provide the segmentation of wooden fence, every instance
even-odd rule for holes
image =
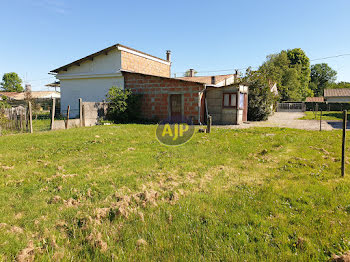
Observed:
[[[4,108],[0,109],[0,134],[5,131],[9,131],[24,132],[28,132],[29,124],[28,109],[22,106],[17,106],[19,107],[8,108]]]

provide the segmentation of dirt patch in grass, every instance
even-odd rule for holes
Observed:
[[[16,261],[21,262],[30,262],[34,261],[35,253],[35,248],[33,242],[34,241],[30,241],[25,249],[24,249],[20,252],[16,258]]]

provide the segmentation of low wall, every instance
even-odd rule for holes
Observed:
[[[83,111],[83,126],[93,126],[98,124],[101,119],[104,119],[107,113],[108,103],[102,102],[84,102],[82,103]]]
[[[102,102],[83,102],[82,105],[82,117],[81,121],[80,118],[69,119],[68,124],[68,128],[84,126],[94,126],[98,124],[100,120],[104,119],[107,113],[108,103]],[[65,129],[65,124],[66,120],[54,120],[54,123],[52,129],[53,130]],[[80,114],[79,112],[78,117]]]
[[[66,129],[65,128],[65,124],[66,120],[55,120],[53,126],[52,130]],[[80,127],[80,119],[69,119],[68,124],[68,128],[79,127]]]

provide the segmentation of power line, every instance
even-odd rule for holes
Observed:
[[[26,82],[33,82],[46,80],[54,78],[54,76],[51,76],[53,77],[39,79],[31,80],[26,80]]]
[[[342,54],[338,55],[332,56],[320,58],[309,60],[311,61],[324,60],[325,59],[334,58],[346,56],[349,56],[350,54]]]
[[[224,69],[220,70],[204,71],[197,71],[197,73],[205,73],[222,72],[228,71],[241,70],[245,70],[249,68],[259,68],[259,66],[254,66],[256,67],[251,67],[241,68],[237,69],[237,68]],[[311,61],[315,61],[328,59],[333,58],[341,57],[345,56],[349,56],[350,54],[340,54],[338,55],[337,55],[325,57],[313,59],[309,60]],[[174,74],[182,74],[187,72],[178,72]]]

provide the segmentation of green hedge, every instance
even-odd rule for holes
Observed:
[[[322,110],[323,111],[337,111],[350,110],[350,103],[335,103],[317,102],[305,102],[306,107],[306,111],[312,111],[317,109],[317,106],[315,105],[318,105],[318,111]]]

